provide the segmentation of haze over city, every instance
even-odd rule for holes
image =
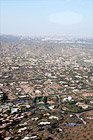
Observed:
[[[0,34],[20,35],[24,36],[39,35],[55,35],[59,34],[64,35],[86,36],[88,36],[92,37],[93,35],[93,0],[76,0],[78,1],[72,0],[0,0]]]

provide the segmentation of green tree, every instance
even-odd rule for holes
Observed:
[[[44,100],[45,105],[47,102],[47,97],[45,95]]]
[[[8,97],[6,93],[3,93],[3,95],[1,101],[4,102],[8,99]]]

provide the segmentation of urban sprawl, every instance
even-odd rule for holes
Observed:
[[[55,37],[53,38],[46,37],[42,38],[27,38],[7,36],[0,36],[0,132],[0,136],[2,140],[61,140],[93,140],[93,39],[79,39],[73,38],[67,39],[59,38],[59,39]]]

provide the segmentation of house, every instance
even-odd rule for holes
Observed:
[[[12,108],[11,110],[11,114],[16,113],[18,112],[19,108]]]
[[[84,103],[79,102],[78,101],[75,105],[82,108],[83,109],[88,109],[89,107],[89,105],[85,105]]]
[[[20,132],[27,129],[27,127],[22,127],[24,128],[20,128],[18,131],[18,133],[22,133]]]
[[[39,90],[35,90],[36,95],[37,94],[40,94],[42,92]]]
[[[71,98],[73,97],[69,96],[65,98],[64,97],[63,102],[70,101],[73,99]]]
[[[39,125],[50,125],[50,122],[40,122]]]
[[[7,137],[3,139],[7,140],[10,140],[12,138],[10,137]]]
[[[36,118],[32,118],[32,122],[33,121],[35,120],[36,122],[39,118],[37,116]]]
[[[3,94],[3,92],[4,91],[0,90],[0,94]]]
[[[38,137],[36,136],[27,136],[22,139],[23,140],[29,140],[27,139],[31,140],[29,139],[34,139]]]
[[[48,107],[48,108],[52,110],[53,110],[55,106],[53,105]]]
[[[49,119],[54,119],[59,120],[59,118],[55,116],[50,116]]]
[[[93,97],[93,93],[83,93],[82,95],[85,97]]]

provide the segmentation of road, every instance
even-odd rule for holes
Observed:
[[[79,120],[80,119],[83,123],[85,126],[86,124],[86,120],[85,122],[83,118],[80,118],[79,114],[75,114]]]

